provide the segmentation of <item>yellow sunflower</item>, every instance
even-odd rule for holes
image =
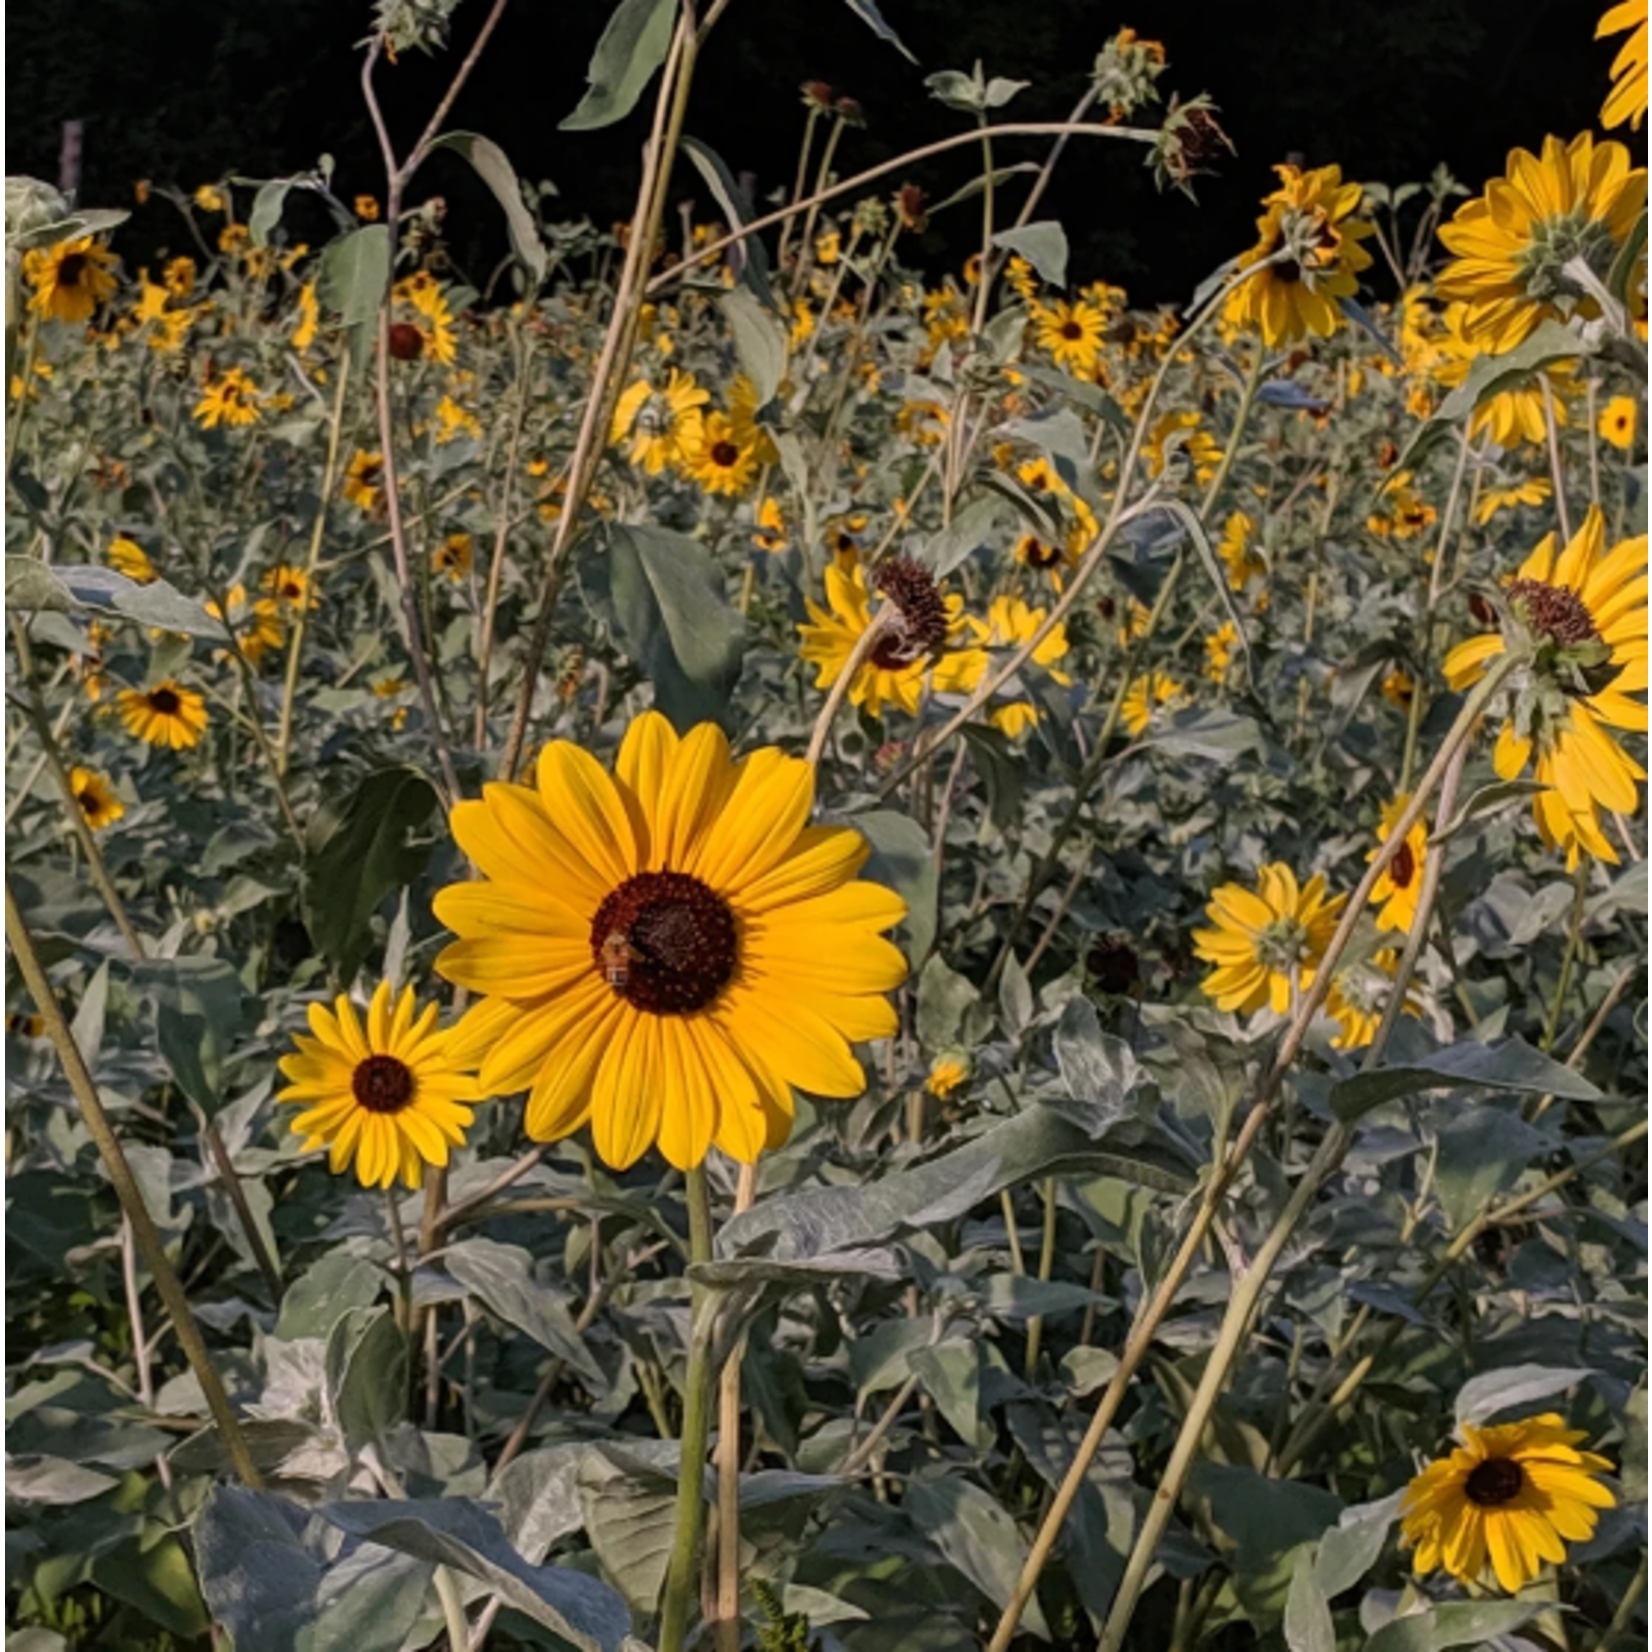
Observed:
[[[1595,38],[1599,39],[1629,31],[1610,69],[1613,85],[1601,113],[1601,125],[1610,130],[1628,122],[1636,131],[1641,127],[1648,107],[1648,16],[1646,0],[1621,0],[1608,8],[1599,21]]]
[[[272,598],[250,599],[244,586],[237,582],[227,593],[226,606],[211,598],[204,603],[207,612],[224,624],[235,638],[248,662],[255,665],[270,651],[281,646],[285,629],[278,603]]]
[[[1217,550],[1225,566],[1228,586],[1233,591],[1242,591],[1251,578],[1266,575],[1267,563],[1253,547],[1252,539],[1256,526],[1255,520],[1241,510],[1234,510],[1226,519]]]
[[[369,194],[358,194],[354,199],[353,206],[356,216],[363,221],[369,223],[377,221],[380,215],[380,209],[377,199]]]
[[[473,537],[467,532],[457,531],[447,535],[432,555],[432,567],[435,572],[444,574],[451,583],[461,583],[468,575],[473,564]]]
[[[1182,684],[1161,670],[1135,676],[1128,686],[1121,709],[1122,719],[1130,736],[1135,739],[1144,733],[1159,710],[1185,700],[1186,692]]]
[[[1206,657],[1203,673],[1205,677],[1220,686],[1227,682],[1239,638],[1237,629],[1229,620],[1204,638],[1204,648]]]
[[[1557,425],[1564,428],[1568,422],[1566,399],[1576,391],[1571,363],[1554,363],[1525,380],[1481,400],[1470,416],[1468,432],[1471,439],[1485,434],[1497,446],[1508,450],[1521,445],[1541,445],[1547,441],[1547,407],[1552,404]],[[1454,388],[1463,382],[1476,359],[1487,351],[1468,331],[1469,305],[1459,302],[1450,306],[1443,317],[1439,350],[1432,376],[1441,387]]]
[[[771,554],[778,554],[787,549],[788,543],[784,520],[778,501],[771,496],[765,496],[757,510],[752,539],[754,546]]]
[[[945,657],[935,670],[934,687],[938,693],[973,693],[994,664],[990,650],[1008,651],[1029,642],[1045,620],[1047,609],[1031,607],[1021,598],[1001,595],[991,600],[985,617],[963,615],[963,626],[971,645]],[[1016,700],[994,707],[989,720],[1012,740],[1037,724],[1039,712],[1030,700]],[[1064,625],[1055,625],[1030,657],[1061,686],[1071,685],[1072,677],[1055,666],[1066,654],[1069,646]]]
[[[158,575],[146,553],[135,541],[123,535],[117,535],[111,541],[106,552],[106,560],[111,568],[140,585],[157,581]]]
[[[1196,479],[1200,484],[1208,483],[1222,458],[1222,450],[1208,429],[1203,428],[1200,413],[1191,409],[1168,412],[1156,421],[1142,450],[1150,477],[1158,477],[1162,474],[1171,455],[1179,450],[1193,466]]]
[[[1565,850],[1569,866],[1583,849],[1610,863],[1618,859],[1600,826],[1599,811],[1635,812],[1644,771],[1605,730],[1646,731],[1647,705],[1631,696],[1645,693],[1648,679],[1647,539],[1644,534],[1606,549],[1605,519],[1598,506],[1591,506],[1582,526],[1558,556],[1556,534],[1540,541],[1507,588],[1506,632],[1492,632],[1466,640],[1451,651],[1443,668],[1452,688],[1460,690],[1481,678],[1489,662],[1512,646],[1530,652],[1532,662],[1512,681],[1511,710],[1494,749],[1494,765],[1502,780],[1517,778],[1530,764],[1545,790],[1533,799],[1537,823],[1546,844]]]
[[[1102,347],[1107,319],[1100,310],[1083,300],[1071,303],[1059,299],[1053,306],[1037,306],[1032,313],[1036,343],[1049,352],[1057,366],[1082,374],[1093,371]]]
[[[1646,171],[1631,168],[1628,149],[1613,141],[1599,142],[1587,131],[1566,144],[1553,135],[1545,138],[1541,159],[1520,148],[1509,153],[1506,177],[1490,181],[1483,196],[1464,204],[1438,233],[1454,259],[1439,275],[1435,288],[1442,298],[1466,303],[1464,330],[1469,341],[1488,353],[1501,354],[1518,346],[1544,319],[1596,314],[1597,306],[1564,271],[1571,259],[1581,258],[1604,279],[1643,207],[1646,195]]]
[[[1294,342],[1309,334],[1329,338],[1341,318],[1338,301],[1356,294],[1359,272],[1370,266],[1373,258],[1359,243],[1374,232],[1374,225],[1356,216],[1363,194],[1358,183],[1344,183],[1338,165],[1305,172],[1286,164],[1276,168],[1281,186],[1264,200],[1264,214],[1257,220],[1258,242],[1239,257],[1239,275],[1283,251],[1285,258],[1237,285],[1225,304],[1225,318],[1234,325],[1258,329],[1268,347]]]
[[[670,368],[664,389],[657,389],[645,378],[639,378],[621,394],[615,410],[610,436],[611,444],[625,447],[629,461],[652,476],[681,465],[687,454],[699,445],[704,417],[702,410],[710,395],[690,375]]]
[[[1475,522],[1483,526],[1503,511],[1520,506],[1540,506],[1551,497],[1552,486],[1546,479],[1533,477],[1504,487],[1490,487],[1483,490],[1475,509]]]
[[[927,1093],[939,1100],[947,1099],[969,1080],[971,1072],[971,1063],[966,1052],[951,1052],[936,1056],[932,1062],[924,1086]]]
[[[1616,1497],[1596,1478],[1612,1469],[1608,1459],[1576,1448],[1586,1437],[1585,1431],[1567,1429],[1558,1413],[1548,1413],[1513,1423],[1482,1428],[1464,1424],[1463,1444],[1422,1470],[1411,1482],[1401,1507],[1403,1539],[1415,1548],[1414,1565],[1419,1576],[1443,1569],[1464,1583],[1479,1584],[1489,1566],[1500,1588],[1514,1594],[1537,1577],[1545,1563],[1562,1564],[1566,1558],[1566,1544],[1587,1542],[1595,1533],[1599,1509],[1615,1507]]]
[[[192,747],[198,743],[208,723],[208,716],[202,696],[169,678],[145,690],[123,689],[116,697],[116,706],[124,726],[131,735],[149,744],[178,750]]]
[[[1206,911],[1214,927],[1194,931],[1195,954],[1215,966],[1201,988],[1224,1011],[1248,1014],[1266,1005],[1280,1015],[1290,1008],[1293,992],[1312,985],[1316,968],[1336,928],[1346,895],[1327,897],[1324,877],[1318,873],[1303,887],[1287,865],[1274,863],[1261,867],[1256,892],[1232,882],[1215,889]]]
[[[1410,485],[1411,472],[1396,472],[1385,482],[1381,497],[1381,508],[1369,515],[1366,524],[1368,530],[1379,537],[1405,540],[1413,538],[1424,532],[1436,522],[1438,513],[1435,507],[1423,500]]]
[[[300,287],[296,302],[297,320],[290,341],[294,349],[303,352],[313,343],[319,328],[319,306],[314,282],[305,282]]]
[[[260,578],[260,588],[283,607],[314,609],[317,603],[317,596],[306,569],[282,562],[267,570]]]
[[[1381,691],[1385,699],[1402,711],[1409,711],[1415,692],[1414,679],[1406,670],[1396,667],[1385,675],[1381,684]]]
[[[409,1189],[421,1186],[425,1166],[446,1166],[452,1148],[462,1146],[473,1117],[471,1105],[483,1098],[457,1029],[437,1029],[438,1005],[431,1001],[420,1014],[412,987],[405,988],[392,1006],[392,985],[384,980],[373,993],[364,1024],[348,995],[339,995],[333,1012],[318,1003],[308,1006],[310,1035],[295,1034],[296,1053],[281,1057],[278,1068],[290,1082],[277,1094],[278,1101],[304,1108],[290,1123],[305,1153],[328,1147],[330,1169],[337,1175],[353,1166],[362,1186],[389,1188],[398,1176]]]
[[[116,289],[112,255],[88,236],[25,252],[23,262],[24,271],[34,290],[28,307],[42,318],[84,324]]]
[[[1632,396],[1616,396],[1609,401],[1599,415],[1597,430],[1600,437],[1619,450],[1627,451],[1634,446],[1638,421],[1638,404]]]
[[[1369,900],[1380,908],[1376,919],[1377,929],[1408,933],[1415,918],[1427,851],[1428,827],[1420,818],[1407,833],[1404,841],[1374,886]],[[1366,856],[1367,863],[1375,859],[1388,840],[1396,823],[1410,801],[1410,793],[1398,795],[1381,809],[1378,846]]]
[[[926,573],[894,576],[894,568],[913,569],[915,564],[894,562],[880,569],[880,588],[897,609],[896,616],[858,668],[848,694],[851,703],[880,718],[886,706],[895,706],[910,715],[917,711],[926,677],[955,628],[956,599],[950,604],[936,592]],[[836,683],[857,643],[872,621],[871,594],[863,567],[847,557],[828,566],[825,573],[826,610],[806,597],[810,623],[799,624],[801,658],[818,667],[816,686],[825,690]],[[887,589],[891,579],[912,591]]]
[[[663,716],[649,711],[631,723],[611,774],[569,741],[553,741],[540,753],[536,789],[495,782],[452,811],[453,834],[483,876],[439,892],[435,914],[460,937],[437,960],[443,976],[483,996],[466,1021],[466,1042],[484,1053],[479,1082],[487,1095],[528,1089],[526,1131],[535,1140],[556,1140],[590,1123],[597,1152],[611,1167],[629,1167],[655,1142],[673,1166],[695,1168],[713,1143],[743,1164],[787,1139],[794,1111],[793,1087],[836,1099],[860,1095],[866,1081],[851,1044],[893,1035],[898,1021],[885,995],[906,977],[904,957],[880,934],[905,918],[905,902],[883,887],[854,879],[870,851],[854,828],[807,826],[815,789],[812,766],[768,747],[735,761],[719,728],[703,723],[680,739]]]
[[[398,323],[403,328],[410,327],[417,336],[416,342],[409,338],[405,354],[409,357],[423,356],[444,365],[451,365],[456,359],[457,351],[451,311],[441,285],[429,270],[419,270],[395,283],[392,292],[393,300],[410,308],[415,319]],[[393,341],[392,354],[398,353]]]
[[[1061,588],[1063,570],[1072,566],[1078,560],[1069,539],[1058,545],[1050,543],[1036,534],[1028,533],[1019,537],[1014,548],[1015,559],[1023,566],[1048,573],[1057,589]]]
[[[358,449],[353,455],[341,484],[343,496],[367,514],[375,514],[383,501],[383,455],[379,452],[369,452]]]
[[[756,386],[746,374],[736,374],[728,388],[728,418],[736,444],[751,449],[759,464],[772,465],[779,462],[779,455],[769,428],[758,417],[761,407]]]
[[[698,434],[684,450],[682,461],[683,474],[698,483],[704,492],[732,497],[744,493],[754,480],[758,466],[752,446],[742,446],[736,437],[732,423],[726,415],[714,411],[703,417]]]
[[[1326,998],[1324,1012],[1340,1029],[1331,1040],[1332,1049],[1351,1050],[1368,1048],[1379,1030],[1401,955],[1396,948],[1384,948],[1373,955],[1367,962],[1339,969]],[[1418,1017],[1423,1007],[1414,986],[1407,992],[1404,1012]]]
[[[70,769],[71,790],[88,825],[95,832],[114,823],[124,816],[125,808],[107,778],[91,769],[75,766]]]
[[[193,411],[195,417],[204,428],[215,428],[221,423],[231,426],[245,426],[258,421],[260,392],[246,372],[238,368],[231,368],[209,382]]]

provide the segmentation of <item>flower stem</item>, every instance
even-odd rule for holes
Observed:
[[[110,1122],[7,880],[5,888],[6,934],[18,968],[44,1022],[47,1033],[132,1230],[138,1250],[149,1270],[238,1477],[250,1488],[261,1488],[263,1481],[192,1312],[189,1299],[173,1267],[114,1128]]]
[[[741,1347],[731,1350],[720,1377],[717,1455],[717,1607],[716,1632],[718,1652],[739,1652],[741,1636],[739,1542],[739,1486],[741,1431]],[[740,1215],[753,1205],[756,1187],[756,1165],[741,1165],[733,1214]]]
[[[1558,1034],[1580,946],[1591,859],[1587,852],[1581,852],[1574,876],[1574,890],[1563,958],[1539,1047],[1546,1053],[1551,1050]]]
[[[682,1652],[697,1570],[697,1554],[704,1517],[704,1474],[710,1427],[714,1361],[712,1339],[717,1300],[711,1291],[695,1285],[692,1298],[690,1347],[685,1389],[674,1538],[661,1605],[658,1652]],[[689,1222],[691,1263],[708,1262],[712,1254],[711,1217],[703,1164],[685,1173]]]

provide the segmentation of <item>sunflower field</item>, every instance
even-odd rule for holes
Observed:
[[[1180,305],[1148,310],[1069,256],[1041,202],[1052,174],[1122,144],[1179,191],[1234,160],[1213,98],[1179,92],[1163,46],[1126,29],[1104,42],[1069,120],[1018,121],[1019,82],[960,68],[927,77],[956,134],[879,166],[856,161],[859,107],[819,81],[802,88],[794,186],[757,201],[694,132],[694,65],[729,30],[724,0],[619,0],[569,128],[631,120],[643,141],[630,223],[573,222],[460,117],[505,1],[377,0],[361,52],[384,183],[374,196],[337,191],[333,170],[136,190],[173,250],[133,268],[115,210],[7,180],[7,1648],[701,1652],[1228,1652],[1623,1652],[1646,1643],[1646,173],[1632,161],[1647,105],[1645,7],[1613,5],[1598,26],[1619,52],[1603,108],[1511,152],[1502,177],[1381,184],[1291,163],[1257,206],[1256,235]],[[457,151],[495,194],[512,250],[496,270],[461,269],[416,175],[436,150]],[[452,85],[421,135],[389,128],[375,91],[415,52],[447,55]],[[940,213],[978,249],[951,274],[919,271],[915,236]],[[877,50],[906,50],[873,0],[849,0]],[[908,181],[920,162],[955,178],[945,199]]]

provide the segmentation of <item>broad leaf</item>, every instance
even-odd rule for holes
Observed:
[[[1600,1090],[1576,1073],[1516,1037],[1496,1046],[1468,1043],[1453,1044],[1432,1054],[1372,1070],[1338,1082],[1332,1087],[1329,1100],[1334,1115],[1348,1123],[1387,1101],[1433,1089],[1471,1087],[1530,1094],[1552,1094],[1568,1100],[1598,1101]]]
[[[1060,222],[1051,220],[1032,223],[999,231],[992,238],[994,245],[1018,254],[1031,264],[1042,281],[1049,285],[1065,288],[1069,248],[1066,234]]]
[[[532,214],[528,209],[516,174],[505,152],[491,140],[476,133],[458,131],[441,135],[431,147],[451,149],[467,160],[498,200],[505,213],[512,250],[537,285],[544,280],[547,267],[547,255]]]
[[[665,62],[670,45],[677,11],[676,0],[619,0],[594,50],[587,71],[588,89],[577,108],[559,124],[563,130],[588,130],[610,125],[630,113],[657,69]]]

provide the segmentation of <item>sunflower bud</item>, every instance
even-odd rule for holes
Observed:
[[[395,359],[405,361],[417,360],[423,352],[424,344],[423,336],[415,325],[403,322],[392,323],[389,329],[388,342],[389,353]]]

